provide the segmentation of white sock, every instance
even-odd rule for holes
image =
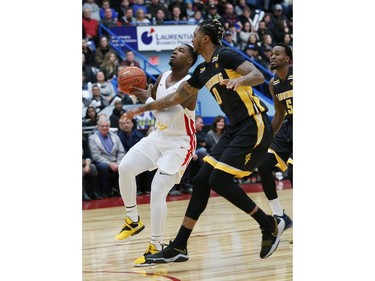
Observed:
[[[283,214],[283,208],[282,208],[280,203],[279,198],[275,198],[277,199],[270,200],[269,203],[271,207],[273,215],[282,216]]]
[[[156,249],[160,251],[162,250],[162,245],[161,247],[162,241],[162,235],[158,236],[151,235],[151,238],[150,243],[155,245]]]
[[[139,214],[138,215],[137,205],[134,206],[129,208],[127,206],[126,208],[127,216],[134,222],[138,222],[138,218]]]

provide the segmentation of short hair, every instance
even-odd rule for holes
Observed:
[[[188,48],[193,59],[192,67],[196,62],[198,57],[198,56],[197,52],[195,52],[193,47],[192,46],[188,44],[184,44],[182,45],[186,45]]]
[[[108,123],[110,127],[110,125],[111,123],[106,114],[100,114],[98,117],[97,121],[97,125],[99,125],[103,123]]]
[[[291,47],[284,43],[276,43],[274,46],[274,47],[277,46],[283,47],[285,50],[286,55],[290,58],[290,61],[293,61],[293,52],[291,48]]]

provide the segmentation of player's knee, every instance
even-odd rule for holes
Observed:
[[[194,190],[198,191],[207,188],[209,186],[208,181],[208,177],[204,175],[198,173],[194,178],[193,177],[192,183],[194,187]]]
[[[134,173],[134,169],[136,166],[134,165],[134,161],[129,158],[125,157],[124,156],[120,163],[118,169],[119,175],[127,173],[129,174],[133,174]]]
[[[274,161],[274,156],[270,154],[268,154],[264,161],[258,166],[258,169],[259,173],[270,172],[268,171],[272,172],[276,163],[275,159]]]
[[[219,194],[221,193],[220,190],[225,189],[228,184],[229,183],[233,182],[233,175],[227,173],[223,171],[215,169],[211,175],[209,179],[209,186],[212,187],[213,190]]]

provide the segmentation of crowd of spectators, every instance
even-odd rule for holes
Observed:
[[[157,25],[170,24],[198,24],[205,19],[218,18],[225,28],[223,40],[235,48],[242,51],[253,60],[269,70],[269,61],[271,50],[275,43],[285,43],[293,47],[293,0],[139,0],[83,0],[82,13],[82,106],[87,110],[82,122],[83,127],[97,127],[98,114],[101,110],[109,105],[115,105],[111,116],[106,118],[101,125],[105,132],[114,138],[107,126],[116,130],[114,134],[119,138],[125,154],[129,141],[124,132],[125,124],[119,124],[119,118],[123,112],[122,106],[140,103],[138,99],[118,91],[117,84],[117,73],[122,67],[131,66],[142,67],[135,59],[134,53],[130,50],[126,51],[126,57],[121,58],[109,44],[110,38],[105,31],[99,37],[99,25],[101,24],[108,28],[115,26]],[[111,187],[103,186],[103,173],[116,174],[114,165],[97,165],[96,159],[87,160],[83,159],[83,200],[104,198],[113,195]],[[215,126],[209,136],[208,146],[213,146],[212,141],[216,141],[218,132]],[[89,135],[85,135],[84,156],[90,159],[92,152],[88,151]],[[198,154],[192,166],[200,161],[203,156]],[[143,185],[139,193],[144,193],[148,192],[147,186]],[[130,135],[140,137],[133,127]],[[190,178],[187,184],[183,190],[190,190]],[[223,123],[223,118],[219,116],[217,122]],[[94,178],[100,175],[101,179],[96,182]],[[98,134],[98,128],[90,133]],[[95,138],[97,144],[102,139]],[[193,166],[192,174],[197,170]],[[151,179],[147,178],[142,182],[147,182]],[[268,74],[262,71],[268,79]],[[98,150],[93,155],[97,157]]]

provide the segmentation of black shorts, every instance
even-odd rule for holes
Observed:
[[[272,143],[268,152],[274,154],[276,159],[278,163],[277,166],[284,172],[287,168],[287,163],[293,163],[292,156],[293,158],[293,119],[291,118],[289,119],[285,119],[279,131],[276,135]]]
[[[266,113],[260,113],[243,120],[234,127],[229,127],[214,148],[210,155],[206,156],[203,160],[215,168],[233,175],[237,178],[241,178],[250,175],[260,164],[264,160],[272,140],[273,131],[270,121]]]

